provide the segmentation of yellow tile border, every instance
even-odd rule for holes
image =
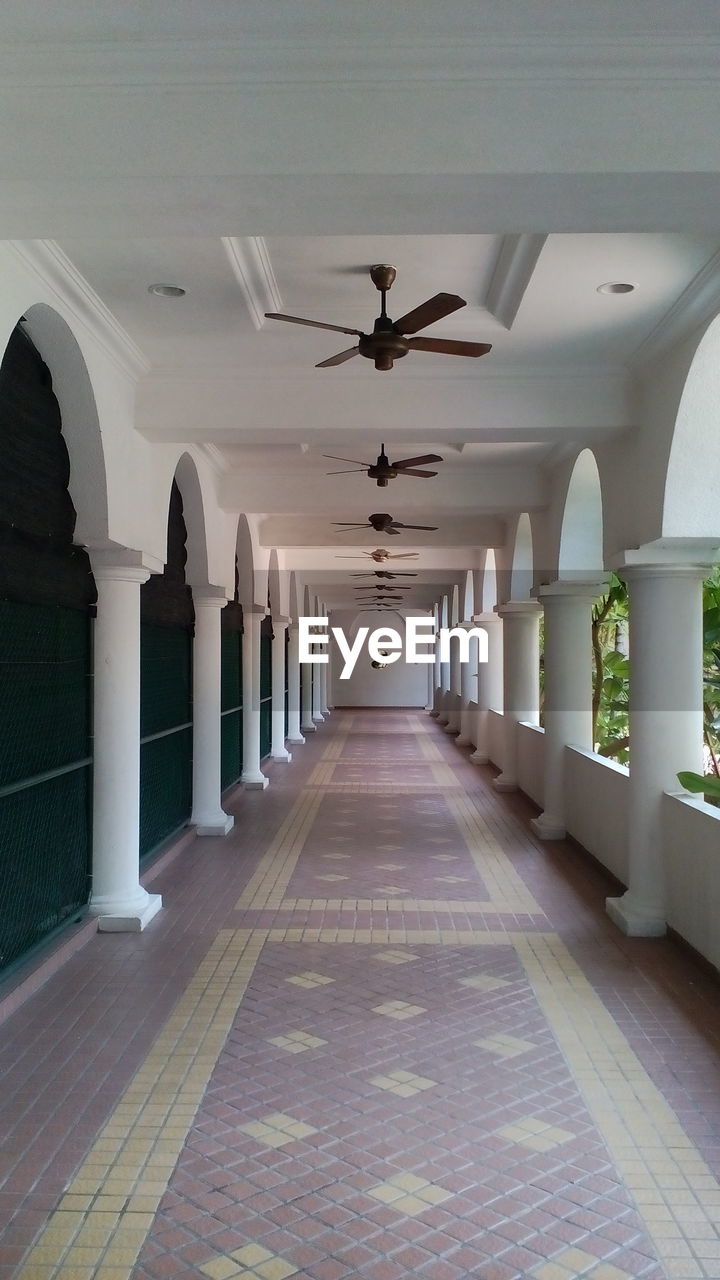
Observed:
[[[658,1088],[654,1084],[611,1015],[559,937],[528,934],[517,938],[515,946],[536,996],[593,1119],[631,1195],[668,1275],[684,1280],[718,1276],[717,1260],[707,1256],[720,1238],[720,1185]]]
[[[502,915],[533,914],[545,920],[544,914],[538,906],[531,912],[528,907],[515,901],[489,900],[418,899],[397,897],[387,898],[345,898],[333,899],[311,898],[286,898],[281,901],[278,909],[282,911],[309,910],[337,910],[350,912],[368,910],[384,912],[400,912],[411,911],[449,913],[482,913]]]
[[[266,939],[266,930],[223,930],[215,940],[118,1103],[20,1268],[17,1280],[70,1280],[78,1264],[88,1268],[88,1276],[111,1274],[118,1280],[130,1275],[161,1200]]]
[[[490,828],[467,795],[448,795],[447,800],[448,809],[464,839],[478,874],[489,891],[490,899],[513,904],[512,911],[522,914],[544,914],[515,867]]]
[[[309,832],[315,820],[324,795],[323,790],[302,792],[295,803],[263,856],[236,905],[236,909],[262,909],[280,905]]]

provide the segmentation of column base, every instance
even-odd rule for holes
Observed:
[[[300,735],[293,737],[289,737],[285,740],[292,745],[303,745],[305,742],[305,738]]]
[[[433,718],[438,719],[440,712],[436,709],[431,709],[428,709],[428,713],[432,719]]]
[[[567,833],[564,825],[558,820],[542,812],[539,816],[530,820],[530,825],[534,833],[542,840],[561,840],[565,838]]]
[[[456,735],[460,733],[459,727],[455,725],[451,722],[448,722],[444,727],[444,733],[451,735]]]
[[[191,825],[194,825],[198,836],[224,836],[234,827],[234,818],[221,810],[218,814],[199,818],[191,817]]]
[[[621,898],[606,898],[606,913],[623,934],[630,937],[656,937],[665,936],[667,927],[665,919],[658,913],[657,909],[648,909],[634,903],[628,890]]]
[[[471,739],[467,735],[460,732],[458,737],[456,739],[456,745],[463,746],[469,746],[473,745]]]
[[[318,715],[313,715],[313,721],[316,725],[324,722],[324,716],[320,714],[316,714]]]
[[[145,901],[135,906],[130,905],[126,907],[121,904],[114,910],[109,911],[98,903],[90,906],[91,913],[97,916],[97,926],[99,932],[141,932],[160,910],[162,906],[162,897],[158,894],[145,894]]]
[[[271,755],[271,759],[275,762],[289,763],[292,759],[292,754],[285,749],[283,749],[277,753],[273,752]]]
[[[258,771],[257,773],[242,774],[240,781],[245,789],[266,789],[269,785],[269,780],[265,775]]]
[[[321,710],[324,719],[329,717],[330,713],[330,709],[324,706]]]
[[[492,782],[492,787],[499,792],[510,792],[518,789],[517,780],[501,772]]]
[[[469,757],[470,762],[476,764],[485,764],[489,763],[490,758],[487,752],[476,749]]]
[[[305,723],[301,725],[301,734],[314,733],[316,730],[316,725],[311,722],[309,723]]]

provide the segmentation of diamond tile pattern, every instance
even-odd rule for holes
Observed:
[[[157,886],[172,904],[144,934],[96,938],[32,996],[8,1026],[0,1056],[4,1077],[0,1116],[7,1139],[0,1174],[1,1280],[401,1280],[719,1280],[720,1096],[716,1086],[720,1017],[716,988],[667,939],[643,943],[610,935],[602,903],[609,886],[575,851],[549,859],[527,834],[528,804],[493,792],[490,769],[478,769],[427,717],[403,712],[334,712],[287,766],[270,766],[272,788],[231,797],[238,821],[228,841],[201,840],[157,873]],[[381,872],[402,872],[402,885],[377,886]],[[191,1039],[202,1011],[207,1032]],[[397,862],[376,863],[391,848]]]

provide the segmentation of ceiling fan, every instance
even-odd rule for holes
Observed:
[[[406,571],[398,571],[376,570],[351,573],[351,577],[356,578],[358,577],[363,578],[373,576],[380,579],[394,579],[401,576],[412,577],[419,576],[415,573]]]
[[[384,534],[398,536],[401,530],[412,530],[437,531],[437,527],[406,524],[394,520],[389,513],[374,513],[369,516],[366,523],[333,522],[335,527],[342,527],[344,532],[356,528],[371,528],[375,531]]]
[[[335,558],[343,558],[358,559],[369,558],[377,563],[384,563],[387,559],[410,558],[418,558],[420,553],[392,553],[382,548],[378,548],[371,552],[362,552],[357,555],[336,555]]]
[[[430,463],[443,462],[441,455],[427,454],[391,462],[385,453],[384,442],[381,446],[381,451],[374,465],[334,455],[321,455],[326,458],[357,463],[350,471],[337,471],[325,473],[329,475],[338,474],[349,474],[356,471],[365,470],[370,478],[376,480],[377,487],[386,487],[389,481],[399,475],[408,475],[416,477],[432,477],[437,475],[437,471],[420,470],[416,469]]]
[[[386,295],[396,277],[395,266],[379,264],[370,268],[370,276],[382,299],[380,316],[375,320],[372,334],[366,334],[359,330],[278,313],[265,313],[266,317],[357,336],[359,340],[358,344],[319,363],[316,367],[323,368],[341,364],[359,354],[373,360],[377,370],[392,370],[394,361],[406,355],[409,350],[429,351],[441,354],[477,357],[491,351],[491,344],[418,337],[406,338],[468,304],[459,296],[440,292],[394,322],[388,316],[386,310]]]
[[[368,592],[373,591],[377,593],[383,593],[412,590],[413,586],[401,584],[386,584],[380,583],[375,586],[371,584],[356,585],[352,588],[357,592]]]

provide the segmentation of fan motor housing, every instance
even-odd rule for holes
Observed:
[[[371,335],[361,334],[358,344],[360,354],[374,361],[376,369],[383,370],[391,369],[395,360],[405,356],[409,350],[407,339],[393,329],[376,329]]]

